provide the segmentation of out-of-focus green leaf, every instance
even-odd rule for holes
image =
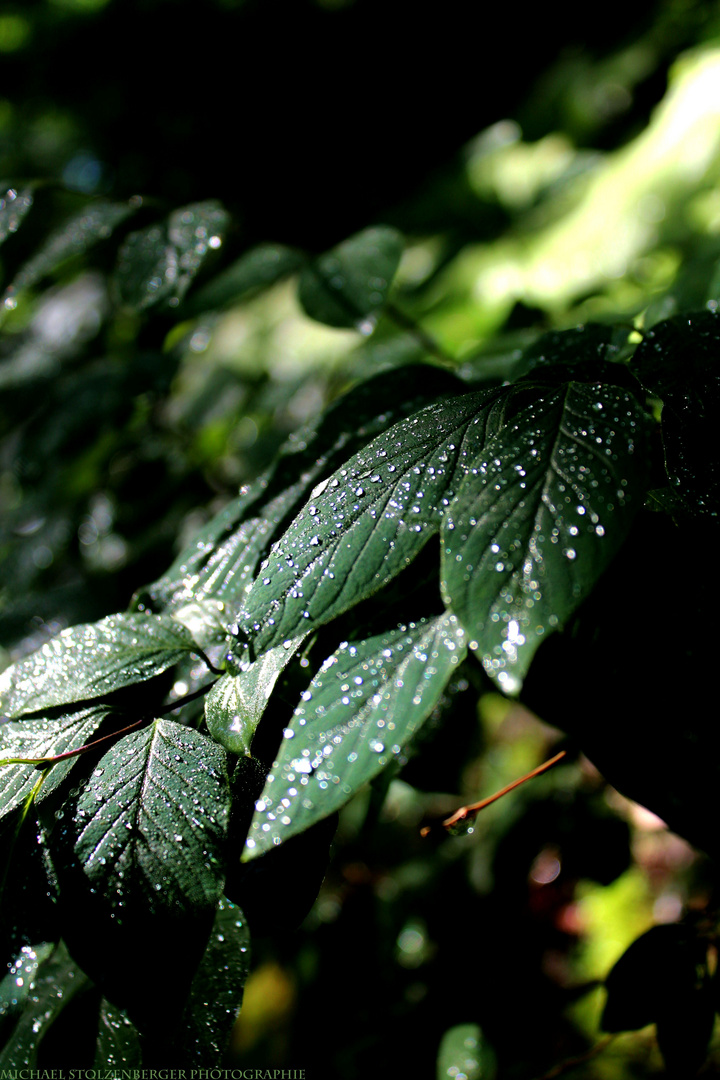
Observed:
[[[539,388],[531,391],[516,416],[490,441],[470,467],[444,517],[442,535],[442,586],[445,599],[461,620],[488,673],[509,693],[518,689],[541,638],[564,623],[591,589],[622,543],[636,511],[641,507],[649,476],[646,416],[630,392],[605,384],[570,383],[558,388]]]
[[[198,653],[199,649],[185,626],[168,616],[154,616],[141,613],[120,613],[94,623],[67,628],[28,657],[6,669],[0,676],[0,710],[11,719],[54,707],[101,697],[119,688],[143,681],[166,670],[188,653]]]
[[[200,1065],[207,1063],[213,1066],[221,1063],[225,1048],[242,1003],[243,989],[249,972],[250,954],[250,939],[247,924],[240,907],[221,897],[205,955],[192,982],[190,995],[181,1026],[180,1042],[182,1059]]]
[[[206,697],[205,706],[206,723],[210,734],[230,752],[236,754],[249,754],[252,738],[278,678],[304,639],[303,635],[266,651],[255,662],[242,665],[239,673],[225,675],[212,688]]]
[[[219,308],[239,300],[251,292],[270,286],[282,278],[298,270],[306,259],[301,252],[281,244],[261,244],[247,252],[200,288],[189,298],[183,310],[193,315],[206,310]]]
[[[27,185],[19,190],[12,188],[7,189],[0,200],[0,245],[10,236],[16,232],[25,216],[33,206],[33,188]]]
[[[341,807],[359,787],[379,773],[402,749],[436,705],[446,685],[466,653],[465,633],[454,615],[447,613],[362,640],[344,642],[320,669],[307,690],[290,723],[253,818],[247,841],[247,856],[251,859],[307,828]]]
[[[119,252],[115,275],[115,287],[120,303],[141,311],[162,303],[172,307],[177,307],[210,252],[220,247],[229,222],[229,215],[222,205],[213,199],[173,211],[165,222],[153,225],[128,236]]]
[[[123,1010],[119,1009],[104,998],[101,1002],[98,1021],[98,1034],[94,1064],[95,1068],[129,1067],[142,1065],[142,1049],[138,1032]]]
[[[38,969],[33,979],[25,1005],[12,1034],[0,1055],[0,1068],[9,1069],[31,1067],[37,1065],[37,1054],[41,1041],[53,1023],[79,990],[88,984],[87,978],[71,959],[64,945],[60,943]]]
[[[41,769],[31,764],[4,764],[7,760],[50,757],[76,750],[90,741],[108,713],[108,709],[102,705],[69,713],[61,717],[50,719],[45,718],[10,722],[0,725],[0,818],[21,806],[36,786],[42,775]],[[41,801],[61,784],[78,761],[78,757],[70,757],[52,766],[35,797],[36,802]]]
[[[77,802],[75,813],[75,851],[92,888],[114,909],[134,901],[152,912],[165,911],[175,915],[213,905],[221,894],[224,877],[223,855],[230,803],[225,751],[205,736],[168,719],[154,720],[146,729],[126,735],[103,756]]]
[[[479,1026],[473,1023],[457,1025],[447,1030],[443,1035],[438,1054],[436,1080],[455,1080],[462,1077],[466,1080],[493,1080],[497,1073],[495,1057],[487,1043]]]
[[[372,328],[372,318],[384,304],[403,251],[403,238],[397,230],[386,226],[378,226],[360,232],[304,267],[301,272],[299,286],[299,299],[307,314],[319,321],[335,327],[347,328],[352,327]]]
[[[130,203],[122,203],[100,200],[86,206],[51,234],[37,252],[19,270],[6,290],[3,299],[6,307],[12,306],[16,294],[37,284],[70,258],[83,254],[100,241],[108,238],[116,227],[135,212],[136,207]]]
[[[437,529],[465,474],[502,418],[502,404],[506,390],[468,393],[432,404],[387,430],[314,488],[311,498],[270,551],[245,599],[241,628],[259,651],[323,624],[381,588],[409,564]]]

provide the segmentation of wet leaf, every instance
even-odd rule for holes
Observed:
[[[253,818],[246,846],[249,859],[302,831],[342,806],[358,788],[378,774],[402,749],[435,707],[449,679],[466,654],[465,635],[454,615],[447,613],[362,640],[344,642],[319,670],[293,715]]]
[[[142,1052],[139,1033],[122,1009],[116,1007],[106,999],[102,999],[98,1019],[98,1034],[94,1065],[96,1069],[101,1069],[124,1066],[142,1066]]]
[[[442,534],[442,585],[445,599],[463,623],[486,670],[509,693],[518,689],[541,638],[557,627],[561,627],[591,589],[624,540],[634,516],[642,504],[648,480],[646,418],[633,394],[612,385],[571,383],[559,388],[535,388],[513,419],[488,443],[461,483],[445,517]]]
[[[136,208],[132,204],[99,200],[86,206],[51,234],[34,256],[24,263],[5,292],[3,299],[6,307],[14,306],[14,297],[21,291],[32,287],[49,275],[67,260],[83,254],[96,244],[110,236],[115,228],[134,213]]]
[[[9,1026],[25,1006],[40,965],[51,955],[55,947],[53,944],[43,943],[35,946],[26,945],[22,947],[19,953],[8,966],[7,973],[0,982],[0,1038],[3,1042]]]
[[[264,652],[254,663],[246,662],[238,674],[226,674],[214,685],[206,697],[205,712],[207,727],[212,737],[233,754],[249,754],[252,739],[278,678],[304,640],[302,636]]]
[[[33,188],[29,185],[19,190],[12,188],[7,189],[0,200],[0,245],[10,236],[16,232],[25,216],[33,206]]]
[[[39,650],[8,668],[0,676],[0,710],[8,717],[15,718],[50,708],[101,697],[119,688],[143,681],[166,670],[188,653],[198,653],[198,648],[185,626],[168,616],[154,616],[140,613],[122,614],[110,616],[96,623],[69,627],[43,645]]]
[[[98,706],[69,713],[59,718],[47,718],[10,722],[0,725],[0,817],[4,817],[23,804],[42,776],[42,769],[30,764],[2,764],[6,761],[21,758],[51,757],[77,749],[91,740],[109,712],[105,706]],[[56,763],[48,772],[34,800],[39,803],[61,784],[78,760],[76,756]]]
[[[446,372],[429,365],[412,365],[378,375],[351,390],[331,405],[315,427],[295,434],[282,450],[275,466],[243,491],[195,536],[164,576],[146,591],[153,606],[170,607],[206,596],[230,602],[239,601],[255,575],[260,558],[319,481],[329,476],[336,466],[401,417],[444,394],[457,393],[462,384]],[[353,419],[352,427],[348,425],[348,415]]]
[[[402,236],[398,231],[387,226],[378,226],[360,232],[304,267],[300,276],[298,296],[308,316],[334,327],[355,327],[369,321],[383,305],[401,258],[404,244]]]
[[[130,234],[121,247],[115,272],[115,288],[120,302],[137,310],[144,310],[161,303],[173,307],[177,307],[210,252],[220,247],[229,223],[229,215],[218,201],[208,200],[173,211],[166,221]]]
[[[237,260],[200,288],[188,300],[185,310],[193,315],[209,309],[216,309],[237,301],[254,291],[270,286],[282,278],[298,270],[305,260],[301,252],[280,244],[261,244],[245,253]]]
[[[223,856],[230,802],[225,753],[216,743],[196,731],[169,720],[155,720],[146,729],[126,735],[103,756],[75,806],[75,851],[92,888],[115,909],[133,899],[152,912],[164,910],[176,914],[216,903],[224,881]]]
[[[181,1026],[181,1060],[201,1064],[219,1065],[242,1003],[243,989],[249,972],[250,952],[250,939],[246,921],[240,907],[221,897],[205,955],[193,980],[190,995]]]
[[[260,651],[325,623],[384,586],[411,562],[431,536],[439,530],[442,517],[468,468],[502,419],[502,403],[508,391],[481,391],[433,403],[384,432],[315,488],[309,501],[272,548],[245,598],[241,629]]]
[[[562,381],[572,378],[595,382],[599,377],[597,369],[601,370],[618,355],[620,345],[628,336],[628,329],[617,329],[610,325],[589,323],[567,330],[549,332],[544,334],[525,351],[514,372],[515,379],[530,375],[534,378],[541,378],[556,370],[562,371]]]
[[[64,945],[60,943],[38,969],[33,980],[25,1005],[12,1034],[0,1055],[0,1068],[9,1069],[36,1065],[38,1049],[41,1041],[58,1016],[79,990],[88,984],[87,978],[71,959]]]
[[[672,487],[683,501],[688,512],[716,518],[720,510],[720,470],[716,446],[717,417],[720,407],[720,373],[717,360],[720,343],[720,314],[706,310],[692,315],[678,316],[655,325],[646,335],[633,356],[632,367],[641,384],[651,393],[663,400],[662,431],[667,473]]]

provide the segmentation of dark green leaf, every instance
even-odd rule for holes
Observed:
[[[225,675],[212,688],[206,697],[205,710],[207,727],[212,737],[233,754],[249,754],[253,736],[278,678],[304,639],[302,636],[265,651],[255,662],[242,665],[239,673]]]
[[[43,943],[33,947],[28,945],[23,947],[19,953],[8,966],[7,973],[0,982],[0,1041],[4,1042],[7,1031],[12,1022],[24,1008],[30,993],[40,965],[51,955],[55,947],[53,944]]]
[[[169,720],[155,720],[145,729],[125,736],[100,760],[91,779],[78,800],[75,815],[77,836],[74,848],[93,890],[116,908],[132,897],[146,905],[148,912],[164,910],[177,914],[215,903],[221,893],[224,875],[222,858],[230,803],[225,753],[216,743],[196,731]]]
[[[315,487],[308,502],[270,552],[245,598],[242,628],[260,651],[322,624],[374,593],[406,567],[439,528],[442,516],[466,472],[500,421],[505,390],[490,392],[481,391],[440,401],[397,423]]]
[[[119,203],[100,200],[85,207],[49,236],[38,252],[23,265],[4,294],[5,307],[12,306],[16,294],[35,285],[70,258],[83,254],[100,241],[109,237],[117,226],[135,212],[135,207],[129,203]]]
[[[10,236],[16,232],[25,216],[33,205],[33,187],[26,186],[20,190],[9,188],[0,200],[0,245]]]
[[[624,540],[636,510],[642,505],[648,477],[646,418],[634,396],[615,386],[571,383],[559,388],[535,389],[512,421],[486,446],[459,487],[443,521],[442,584],[446,601],[460,617],[487,672],[509,693],[518,689],[542,637],[565,622],[591,589]]]
[[[280,244],[262,244],[248,251],[214,278],[197,290],[188,301],[183,310],[193,314],[227,305],[240,299],[250,292],[270,286],[283,277],[298,270],[304,261],[304,256],[298,251]]]
[[[377,226],[358,233],[303,268],[299,284],[299,299],[308,315],[321,322],[338,327],[372,327],[372,318],[384,303],[403,251],[403,238],[397,230],[386,226]]]
[[[229,222],[229,214],[218,201],[210,200],[173,211],[165,222],[151,226],[129,235],[120,250],[115,275],[115,287],[121,303],[140,311],[162,303],[175,308],[189,288],[193,279],[210,252],[220,247]]]
[[[633,357],[632,367],[643,387],[663,400],[662,431],[667,473],[671,483],[691,513],[717,517],[720,512],[720,470],[717,451],[717,417],[720,410],[720,370],[718,366],[718,352],[720,348],[720,314],[707,310],[692,315],[676,317],[658,324],[648,331]]]
[[[554,331],[544,334],[525,351],[514,372],[515,379],[529,374],[538,379],[556,370],[563,370],[562,381],[572,378],[587,381],[595,381],[600,378],[599,371],[617,356],[620,344],[627,339],[628,333],[627,329],[618,330],[610,325],[590,323],[568,330]]]
[[[193,981],[181,1028],[181,1060],[201,1064],[217,1065],[221,1063],[225,1048],[242,1003],[243,989],[248,975],[250,958],[248,929],[242,910],[228,900],[221,898],[206,952]]]
[[[73,962],[64,946],[61,942],[37,970],[24,1008],[11,1037],[0,1054],[0,1067],[7,1069],[37,1065],[37,1053],[41,1041],[58,1016],[78,991],[87,985],[88,979]]]
[[[108,713],[108,709],[102,706],[80,710],[54,719],[43,718],[0,724],[0,818],[21,806],[40,780],[43,772],[33,764],[4,764],[7,760],[49,757],[75,750],[90,741]],[[38,803],[57,788],[77,762],[78,757],[71,757],[52,766],[34,800]]]
[[[447,613],[362,640],[344,642],[324,664],[304,694],[288,728],[255,813],[247,841],[248,857],[254,857],[307,828],[343,805],[358,788],[378,774],[397,755],[435,707],[449,679],[466,654],[465,635],[454,615]]]
[[[140,613],[126,614],[120,613],[94,623],[67,628],[28,657],[6,669],[0,676],[0,711],[12,718],[58,706],[101,697],[121,687],[143,681],[166,670],[188,653],[198,652],[198,648],[185,626],[168,616],[154,616]]]
[[[140,1039],[138,1032],[123,1010],[116,1007],[104,998],[101,1002],[98,1021],[98,1035],[94,1065],[96,1069],[136,1066],[142,1065],[142,1055]]]
[[[151,602],[164,608],[208,596],[231,602],[240,600],[255,574],[259,560],[281,528],[298,509],[316,484],[349,456],[398,419],[444,394],[457,393],[462,384],[446,372],[429,365],[413,365],[380,374],[351,390],[331,405],[314,429],[297,432],[284,447],[275,467],[248,487],[200,531],[167,572],[147,593]]]

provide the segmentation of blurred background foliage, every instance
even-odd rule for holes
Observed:
[[[124,609],[136,589],[159,575],[197,529],[269,462],[282,441],[354,381],[419,358],[450,365],[468,380],[500,381],[539,332],[598,319],[645,327],[680,310],[717,306],[720,295],[720,5],[689,0],[556,10],[539,5],[481,13],[461,2],[430,13],[395,0],[31,0],[0,12],[0,223],[3,300],[0,351],[0,635],[3,664],[30,651],[62,627]],[[536,1077],[568,1074],[614,1080],[662,1074],[662,1063],[649,1028],[600,1043],[601,981],[628,945],[648,927],[702,914],[713,900],[708,862],[646,811],[614,792],[584,757],[563,765],[488,810],[464,836],[419,838],[420,822],[495,791],[551,753],[559,733],[492,692],[468,666],[423,738],[430,746],[385,787],[365,790],[343,810],[327,876],[311,913],[294,929],[292,863],[277,877],[277,904],[256,917],[252,971],[228,1063],[305,1069],[314,1077]],[[324,327],[305,316],[296,296],[301,252],[318,252],[379,221],[402,230],[407,243],[389,303],[379,320],[349,330]],[[166,221],[148,257],[173,246],[187,280],[159,298],[127,268],[135,231]],[[183,225],[195,224],[209,223],[202,255],[183,264]],[[715,1037],[705,1075],[720,1073],[720,1037]]]

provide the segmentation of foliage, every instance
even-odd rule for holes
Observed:
[[[0,622],[7,648],[0,680],[0,825],[5,839],[0,906],[7,975],[0,986],[1,1064],[130,1066],[289,1059],[271,1037],[285,1010],[296,1018],[293,1054],[310,1054],[316,1015],[334,1018],[324,1051],[338,1076],[354,1077],[384,1048],[376,1075],[419,1074],[530,1077],[592,1059],[598,1077],[649,1075],[655,1067],[638,1040],[615,1063],[596,1036],[654,1026],[667,1069],[692,1075],[710,1050],[716,1009],[716,741],[706,657],[716,591],[718,480],[714,433],[719,338],[718,115],[705,93],[720,71],[716,48],[685,57],[648,125],[620,148],[592,157],[561,135],[526,144],[512,125],[494,125],[469,147],[453,176],[487,226],[434,224],[447,176],[380,222],[374,217],[320,253],[295,242],[244,242],[235,209],[207,197],[168,208],[145,197],[89,193],[45,179],[7,186],[0,210],[4,284],[0,354],[4,586]],[[619,905],[622,887],[652,922],[628,845],[628,804],[579,753],[583,750],[617,789],[655,812],[708,857],[691,854],[667,895],[702,899],[670,925],[638,925],[600,971],[588,940],[569,929],[583,907]],[[460,802],[484,796],[563,749],[566,762],[499,806],[485,834],[470,813],[450,837],[441,820]],[[381,968],[376,1036],[357,1035],[370,1015],[354,971],[368,949]],[[524,1049],[506,1018],[509,1001],[523,1015]],[[607,1000],[600,1018],[592,994],[607,974]],[[409,1016],[420,1031],[400,1050]]]

